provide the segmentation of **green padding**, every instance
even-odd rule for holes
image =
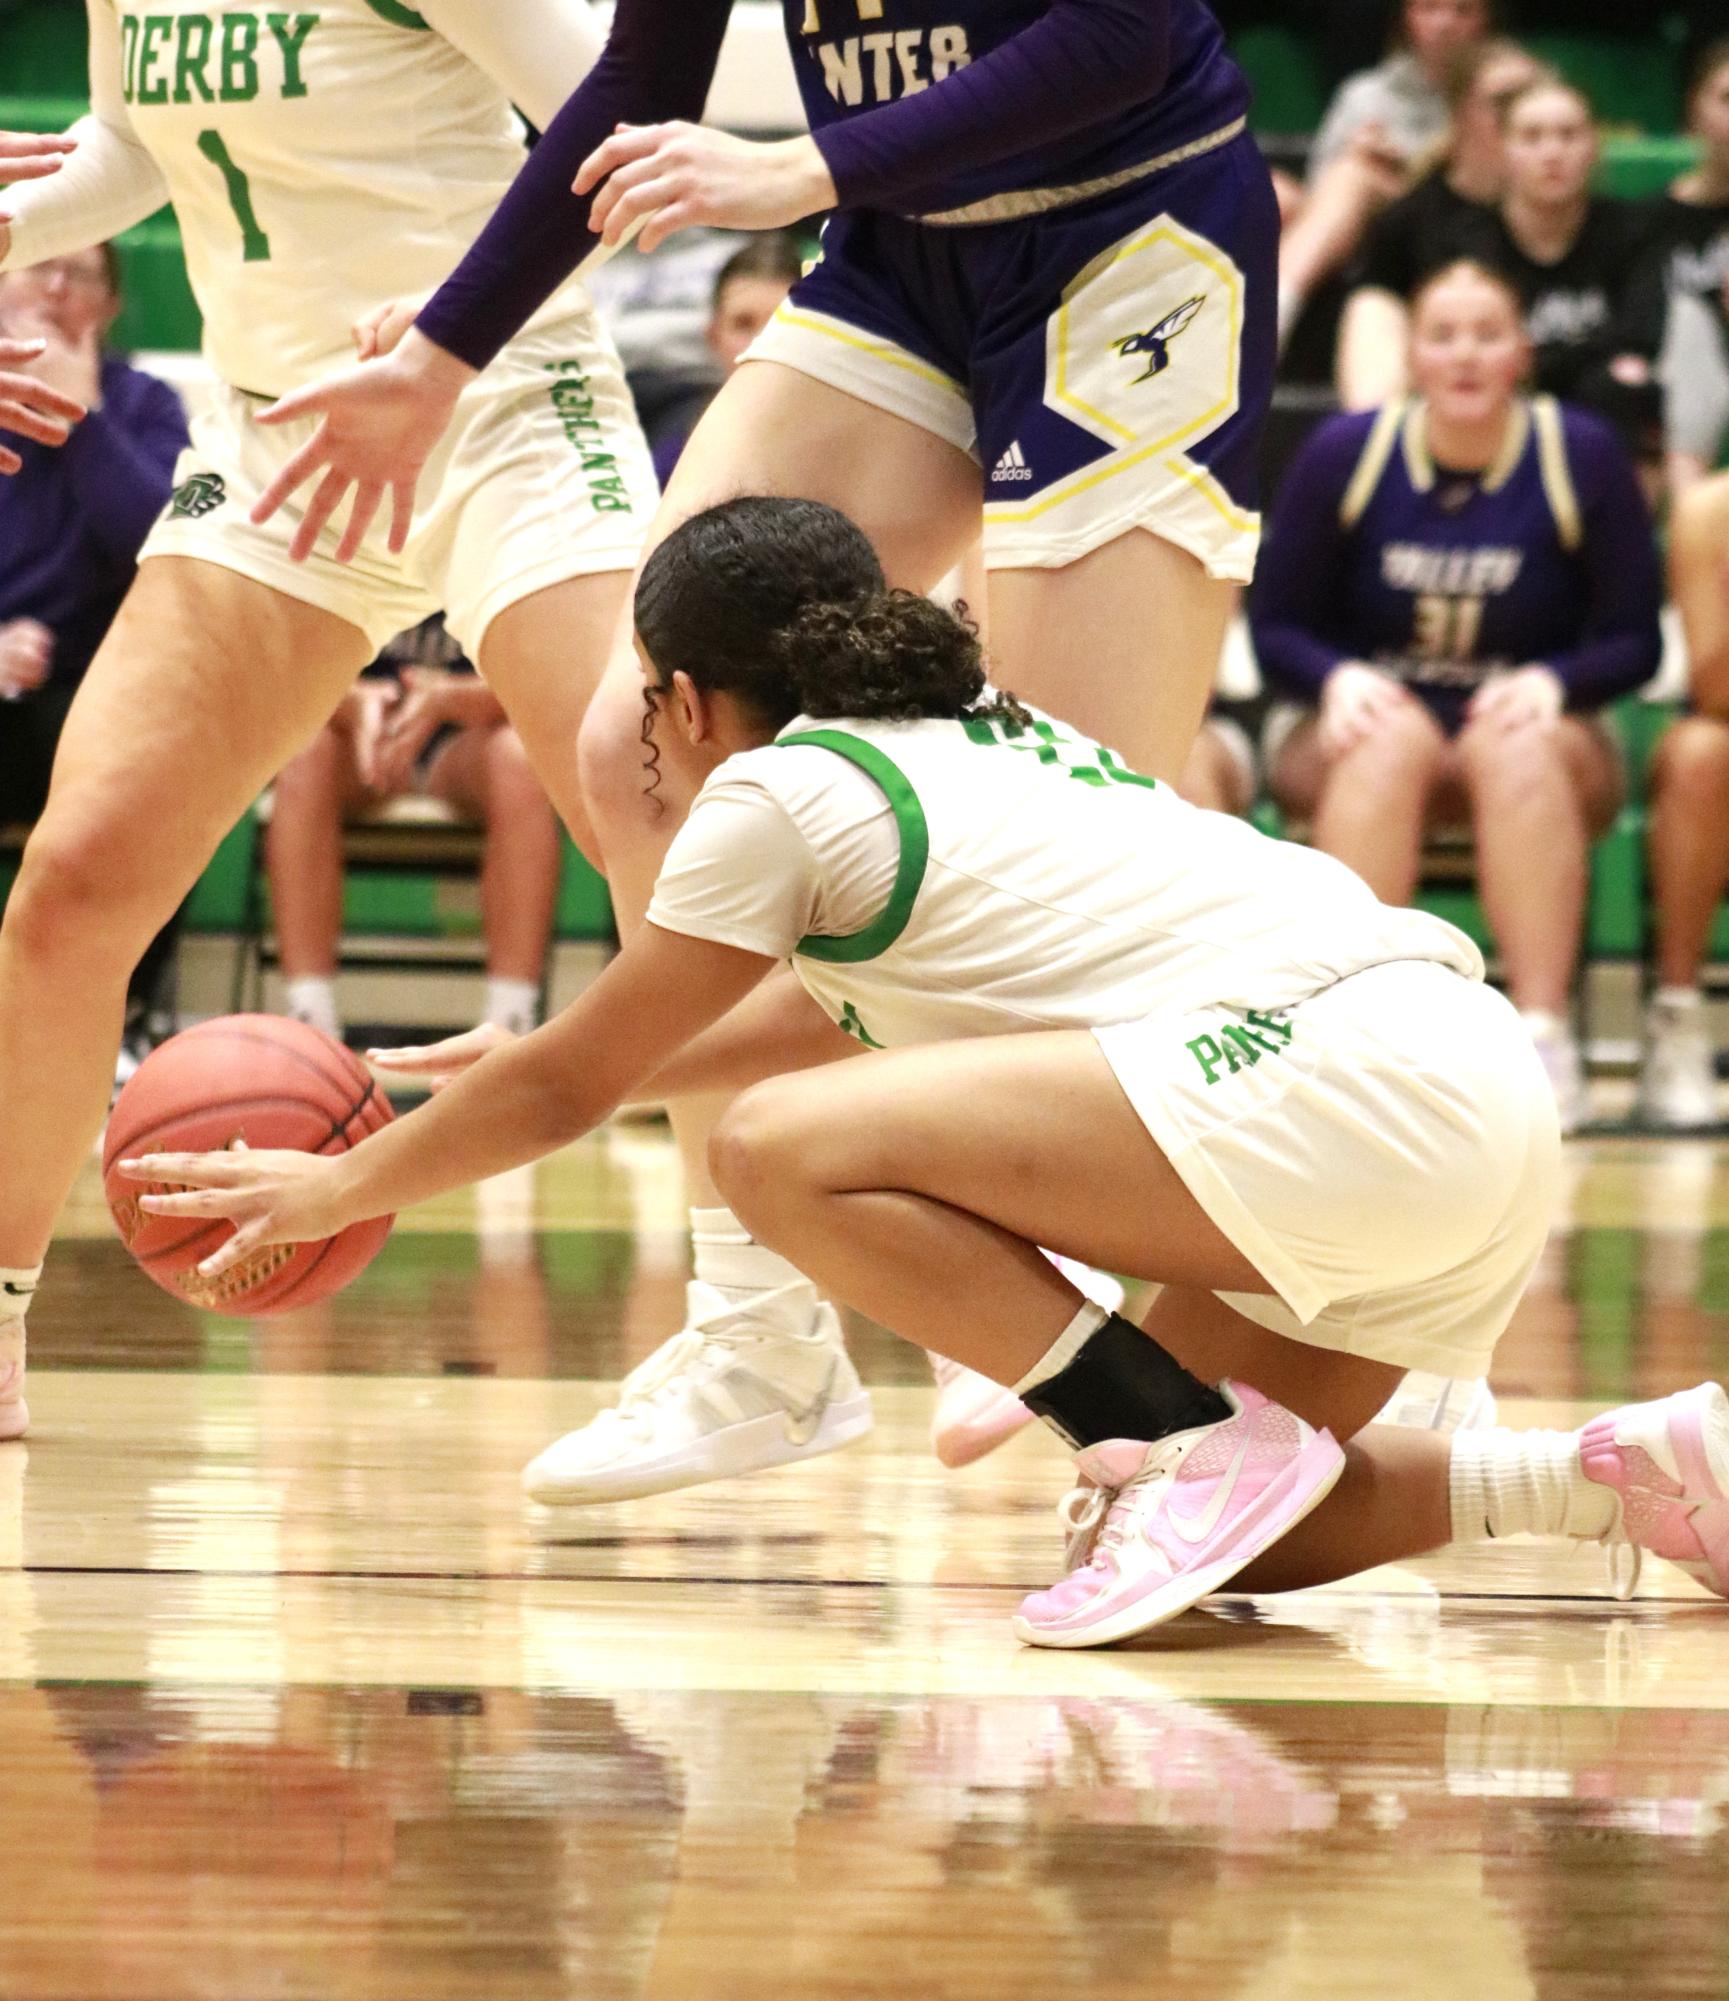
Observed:
[[[250,810],[224,839],[193,892],[187,911],[187,925],[192,930],[208,932],[234,932],[244,929],[249,903],[249,892],[258,853],[258,822]]]
[[[1646,943],[1645,900],[1646,864],[1645,815],[1641,806],[1626,806],[1592,852],[1583,950],[1587,959],[1642,959]]]
[[[65,0],[25,0],[0,12],[0,71],[9,92],[36,95],[80,95],[86,87],[88,70],[86,20],[83,8],[65,4]]]
[[[130,231],[119,239],[124,307],[116,326],[115,341],[123,349],[195,350],[201,342],[202,320],[190,287],[178,229],[168,212]]]
[[[1670,133],[1679,127],[1682,109],[1685,24],[1671,16],[1647,17],[1639,31],[1629,33],[1541,32],[1521,37],[1533,52],[1554,66],[1589,97],[1601,120],[1611,126],[1630,126],[1647,132]]]
[[[564,844],[564,858],[555,921],[556,935],[563,940],[611,940],[616,934],[609,893],[604,879],[593,869],[566,836]]]
[[[1606,140],[1596,182],[1601,191],[1624,199],[1642,199],[1657,195],[1695,163],[1699,150],[1691,139],[1675,136],[1618,136]]]
[[[1243,29],[1230,40],[1232,54],[1249,79],[1254,93],[1249,120],[1256,131],[1277,134],[1299,134],[1313,131],[1320,121],[1328,99],[1327,78],[1310,40],[1283,26],[1266,25]]]
[[[1440,886],[1420,885],[1414,901],[1416,907],[1441,918],[1466,934],[1486,957],[1494,955],[1494,941],[1479,897],[1474,890],[1463,886],[1449,884]]]
[[[0,129],[28,132],[60,132],[87,113],[89,106],[80,75],[78,94],[69,96],[0,94]],[[9,86],[13,80],[9,71],[0,68]]]

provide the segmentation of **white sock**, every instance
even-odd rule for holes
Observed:
[[[1557,1039],[1571,1034],[1570,1023],[1560,1015],[1547,1010],[1529,1009],[1520,1011],[1520,1017],[1533,1041]]]
[[[25,1317],[29,1302],[41,1277],[42,1266],[30,1268],[0,1268],[0,1388],[5,1385],[14,1366],[22,1367],[25,1354]]]
[[[342,1023],[337,1003],[334,977],[322,975],[304,975],[288,979],[285,984],[285,1012],[292,1018],[320,1030],[338,1040],[342,1038]]]
[[[1111,1317],[1109,1312],[1089,1299],[1082,1306],[1049,1349],[1013,1387],[1020,1396],[1059,1374],[1070,1365],[1082,1347]]]
[[[532,1033],[539,1023],[541,989],[538,982],[521,979],[490,976],[486,980],[484,1021],[518,1035]]]
[[[1502,1539],[1515,1533],[1598,1541],[1616,1525],[1620,1498],[1610,1489],[1585,1477],[1576,1432],[1490,1430],[1457,1432],[1452,1439],[1449,1492],[1454,1541],[1467,1543]]]
[[[756,1296],[772,1292],[780,1293],[769,1314],[776,1325],[786,1325],[790,1332],[807,1332],[816,1314],[817,1298],[816,1288],[787,1260],[755,1241],[729,1208],[691,1208],[690,1215],[694,1279],[722,1295],[733,1306],[750,1305]]]
[[[1653,996],[1653,1004],[1657,1010],[1680,1012],[1695,1010],[1703,1005],[1703,993],[1697,985],[1683,987],[1679,986],[1659,986]]]

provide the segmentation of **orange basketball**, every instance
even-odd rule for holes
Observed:
[[[152,1053],[125,1086],[110,1116],[104,1148],[104,1190],[122,1238],[141,1267],[159,1286],[200,1308],[245,1317],[269,1315],[313,1304],[342,1289],[374,1259],[388,1237],[394,1217],[370,1219],[319,1243],[267,1246],[227,1273],[205,1279],[196,1269],[233,1231],[229,1221],[162,1217],[142,1213],[139,1197],[156,1190],[119,1174],[117,1162],[152,1152],[219,1152],[242,1140],[249,1148],[340,1154],[393,1119],[388,1100],[361,1061],[335,1040],[307,1025],[272,1015],[236,1015],[206,1022],[172,1038]]]

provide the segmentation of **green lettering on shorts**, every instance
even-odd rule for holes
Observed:
[[[1258,1064],[1263,1055],[1282,1055],[1294,1037],[1294,1026],[1287,1015],[1267,1013],[1251,1009],[1245,1011],[1244,1024],[1224,1024],[1216,1036],[1205,1033],[1186,1042],[1186,1050],[1195,1058],[1207,1087],[1216,1084],[1222,1076],[1235,1075]]]
[[[224,477],[214,473],[197,473],[189,477],[173,491],[169,518],[197,518],[207,515],[225,503],[227,497]]]
[[[567,440],[577,453],[589,487],[591,504],[597,513],[633,513],[635,504],[616,457],[605,445],[605,427],[596,413],[595,402],[583,364],[575,358],[543,363],[544,370],[555,377],[548,394]]]

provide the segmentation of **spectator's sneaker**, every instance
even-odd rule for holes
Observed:
[[[1572,1134],[1590,1119],[1591,1110],[1579,1046],[1571,1028],[1560,1016],[1532,1011],[1522,1016],[1555,1095],[1561,1133]]]
[[[1447,1378],[1424,1371],[1410,1370],[1374,1422],[1447,1434],[1460,1430],[1493,1428],[1498,1418],[1496,1399],[1486,1379]]]
[[[175,1026],[171,1017],[157,1013],[128,1015],[116,1061],[111,1098],[111,1106],[149,1055],[174,1033]]]
[[[0,1444],[22,1438],[28,1430],[29,1415],[23,1392],[25,1383],[25,1351],[23,1322],[0,1322]]]
[[[834,1308],[818,1302],[809,1332],[790,1334],[765,1311],[782,1298],[779,1291],[743,1308],[732,1307],[709,1286],[691,1283],[689,1324],[625,1378],[617,1405],[549,1447],[527,1467],[522,1480],[527,1498],[551,1507],[623,1501],[818,1456],[862,1438],[873,1426],[869,1401],[845,1349]]]
[[[930,1359],[938,1393],[932,1421],[932,1446],[936,1457],[945,1467],[958,1468],[979,1460],[1033,1421],[1034,1415],[1013,1391],[952,1360],[932,1353]],[[1046,1251],[1051,1263],[1088,1298],[1111,1314],[1121,1310],[1125,1297],[1124,1287],[1114,1276]]]
[[[1729,1398],[1717,1383],[1706,1383],[1659,1400],[1622,1407],[1588,1422],[1579,1433],[1581,1467],[1587,1479],[1611,1489],[1619,1499],[1617,1521],[1604,1539],[1611,1549],[1612,1579],[1619,1596],[1629,1596],[1636,1585],[1643,1553],[1649,1552],[1675,1564],[1720,1596],[1729,1597]],[[1631,1573],[1624,1580],[1614,1573],[1620,1547],[1632,1549]]]
[[[1233,1415],[1156,1442],[1106,1441],[1077,1455],[1082,1475],[1107,1495],[1087,1560],[1050,1589],[1027,1597],[1012,1621],[1017,1636],[1030,1645],[1072,1649],[1110,1644],[1168,1620],[1218,1589],[1307,1515],[1329,1492],[1344,1468],[1344,1454],[1328,1432],[1318,1431],[1245,1384],[1226,1382],[1220,1386]]]
[[[1693,992],[1687,996],[1654,1000],[1647,1013],[1646,1047],[1639,1080],[1637,1108],[1642,1123],[1667,1130],[1693,1130],[1714,1125],[1720,1116],[1714,1063],[1715,1055],[1703,996]]]

